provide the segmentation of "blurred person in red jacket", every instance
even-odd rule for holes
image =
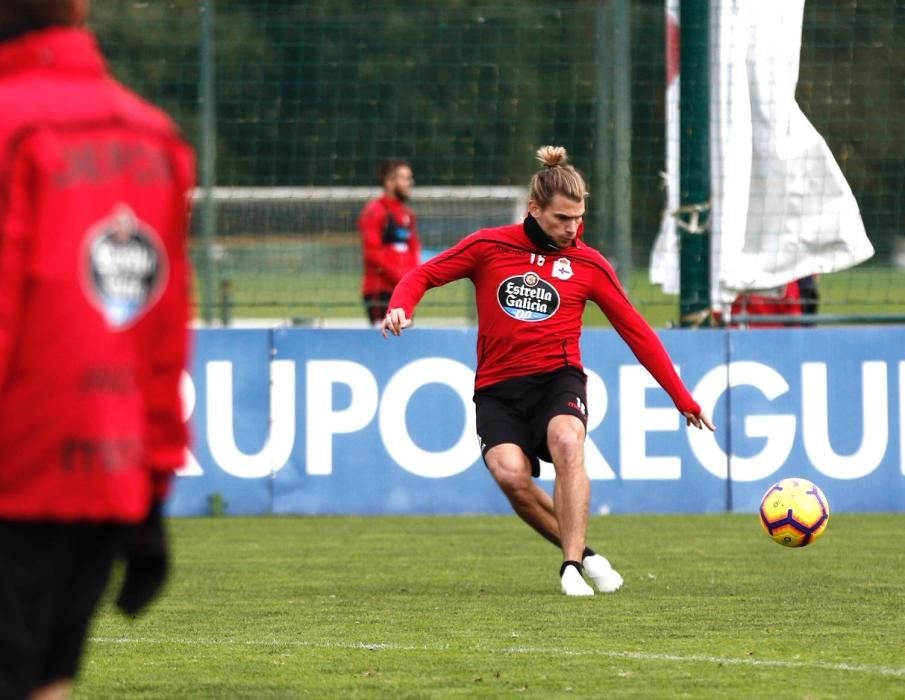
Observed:
[[[369,202],[362,210],[358,223],[362,246],[364,270],[362,294],[367,316],[372,325],[379,325],[385,317],[389,300],[395,286],[404,275],[420,262],[420,243],[417,232],[414,212],[406,204],[410,198],[414,182],[412,168],[407,161],[400,159],[390,159],[381,164],[379,175],[384,192],[381,196]]]
[[[135,614],[154,598],[167,574],[167,545],[160,511],[174,471],[183,464],[187,438],[178,389],[186,361],[189,270],[185,259],[189,192],[193,185],[193,155],[168,117],[111,79],[92,33],[84,28],[88,0],[4,0],[0,5],[0,698],[66,698],[78,667],[89,624],[117,558],[125,558],[125,575],[116,602],[126,614]]]
[[[761,322],[752,317],[743,324],[745,328],[784,328],[814,326],[808,321],[808,317],[818,312],[819,297],[817,275],[810,275],[773,290],[762,290],[757,293],[743,293],[738,295],[731,305],[730,323],[734,328],[739,325],[731,320],[740,315],[751,317],[762,316],[789,316],[790,323],[782,323],[774,321]]]

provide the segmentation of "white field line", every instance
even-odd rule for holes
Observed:
[[[477,646],[456,648],[449,645],[424,646],[404,645],[389,643],[308,641],[304,640],[248,640],[226,639],[163,639],[120,637],[91,637],[90,642],[100,645],[135,644],[205,646],[292,647],[319,649],[337,649],[379,651],[424,651],[438,653],[452,651],[480,653],[525,654],[548,656],[591,656],[647,662],[658,662],[692,664],[698,663],[709,664],[792,669],[810,669],[856,673],[881,676],[905,677],[905,667],[893,667],[829,662],[762,659],[747,657],[726,657],[694,654],[690,655],[629,651],[585,650],[573,650],[561,648],[527,647],[522,646],[495,648]]]

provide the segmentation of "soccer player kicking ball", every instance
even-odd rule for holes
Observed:
[[[583,176],[568,162],[565,148],[544,146],[536,154],[543,167],[531,179],[527,218],[524,223],[476,231],[448,250],[406,274],[395,288],[380,332],[399,336],[410,323],[415,308],[427,289],[468,277],[475,285],[478,316],[477,366],[475,382],[476,423],[484,462],[518,515],[541,535],[562,549],[561,589],[568,596],[589,596],[595,593],[582,576],[586,574],[600,592],[614,592],[624,581],[605,558],[585,544],[591,486],[583,462],[587,419],[586,380],[581,361],[579,343],[586,301],[595,301],[637,357],[670,396],[689,424],[714,431],[714,426],[685,388],[659,338],[629,302],[609,262],[597,251],[584,244],[580,237],[587,193]],[[552,498],[531,479],[539,475],[539,458],[554,463],[555,483]]]

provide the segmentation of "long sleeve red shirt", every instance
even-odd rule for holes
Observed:
[[[426,290],[462,278],[469,278],[475,285],[478,322],[476,389],[511,378],[550,372],[564,366],[582,367],[579,342],[585,305],[589,299],[598,305],[639,360],[666,391],[680,411],[698,414],[700,409],[683,384],[659,338],[628,300],[611,266],[600,253],[578,239],[573,246],[552,251],[539,245],[527,235],[524,224],[480,230],[466,237],[455,246],[408,273],[397,286],[390,302],[390,308],[402,307],[410,318]]]
[[[420,259],[420,245],[414,212],[402,202],[384,195],[369,202],[361,212],[358,223],[361,239],[364,271],[362,285],[362,294],[391,293],[395,286],[404,275],[418,264]]]
[[[186,261],[187,195],[193,184],[193,156],[167,117],[126,90],[109,76],[91,33],[79,28],[57,28],[33,32],[0,44],[0,519],[134,522],[144,518],[155,492],[183,462],[187,439],[178,389],[187,352],[188,268]]]

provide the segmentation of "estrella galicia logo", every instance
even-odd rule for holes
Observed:
[[[127,326],[140,317],[155,302],[162,292],[167,274],[166,255],[159,237],[149,225],[139,220],[132,209],[124,204],[119,204],[110,216],[100,221],[89,230],[85,241],[84,278],[88,299],[102,313],[110,328],[119,329]]]
[[[549,283],[541,279],[536,272],[529,272],[522,275],[518,275],[507,278],[498,286],[498,301],[503,311],[513,318],[528,322],[538,322],[549,318],[555,314],[560,304],[559,292]]]

